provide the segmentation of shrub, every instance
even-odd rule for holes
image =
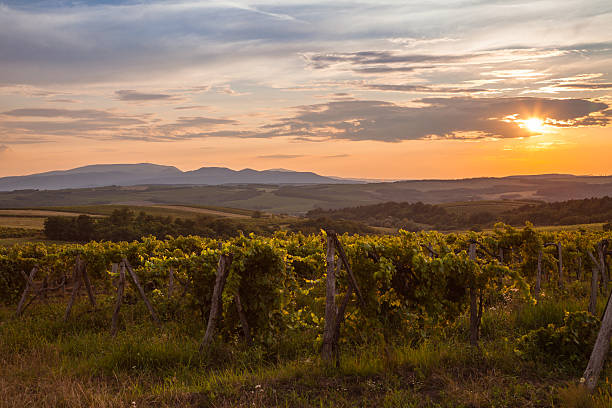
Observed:
[[[566,312],[562,326],[557,326],[553,324],[531,331],[519,339],[515,352],[520,356],[526,359],[533,359],[543,361],[549,361],[561,365],[565,363],[582,366],[586,363],[595,342],[599,326],[599,319],[584,311]]]

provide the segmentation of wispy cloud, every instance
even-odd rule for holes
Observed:
[[[172,100],[176,100],[180,99],[175,96],[169,94],[157,93],[146,93],[140,92],[133,90],[119,90],[115,92],[115,94],[118,100],[125,101],[134,101],[138,102],[145,101],[153,101]]]
[[[304,157],[304,155],[298,154],[271,154],[269,155],[263,155],[257,156],[258,158],[265,159],[292,159]]]
[[[537,60],[563,56],[570,51],[554,49],[515,48],[506,48],[464,53],[448,54],[419,54],[385,50],[385,51],[372,50],[347,53],[318,53],[304,54],[304,59],[312,69],[326,69],[331,68],[349,70],[360,73],[411,72],[411,71],[432,69],[443,66],[462,64],[503,64]]]
[[[439,86],[416,85],[408,84],[363,84],[362,88],[383,91],[405,92],[416,93],[425,93],[430,94],[445,93],[456,94],[454,93],[471,94],[489,92],[489,90],[482,88],[469,88],[461,87]]]
[[[612,89],[612,83],[565,83],[563,84],[559,84],[555,87],[572,89],[579,90],[607,90]]]

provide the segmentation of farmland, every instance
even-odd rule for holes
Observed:
[[[611,272],[590,260],[607,253],[601,239],[610,239],[609,233],[581,231],[538,232],[528,226],[519,230],[500,225],[490,232],[454,234],[404,232],[397,236],[340,236],[337,244],[330,244],[332,235],[277,234],[273,237],[239,237],[228,240],[204,238],[145,239],[137,243],[25,244],[0,250],[3,267],[0,348],[0,392],[17,406],[129,406],[349,406],[360,405],[422,407],[488,406],[521,407],[560,406],[608,407],[612,398],[612,390],[606,379],[612,374],[607,363],[593,394],[589,394],[580,384],[610,291],[605,280],[593,293],[592,271]],[[337,271],[336,303],[349,292],[344,318],[334,348],[338,361],[325,355],[329,271]],[[32,281],[63,287],[44,296],[33,287],[26,299],[35,300],[14,316],[17,303],[27,283],[16,271],[34,269]],[[94,307],[82,292],[69,315],[65,308],[80,272],[89,274],[96,303]],[[217,320],[211,320],[218,274],[228,273]],[[128,274],[120,305],[117,289],[127,264],[144,288],[141,294]],[[330,262],[342,264],[342,256],[329,258],[330,245],[343,247],[348,264],[336,269]],[[563,275],[557,268],[557,247],[550,248],[547,242],[559,243],[563,256]],[[202,343],[211,321],[219,322],[209,342]],[[481,313],[470,306],[472,296],[480,297]],[[230,256],[227,270],[218,260]],[[153,311],[144,306],[143,295],[150,301]],[[239,295],[242,312],[234,306]],[[479,315],[477,329],[470,322]],[[356,280],[351,284],[349,266]]]

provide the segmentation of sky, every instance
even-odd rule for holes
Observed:
[[[191,170],[206,166],[264,169],[281,168],[338,176],[383,179],[455,178],[550,173],[612,175],[612,3],[608,0],[571,0],[301,1],[198,1],[110,0],[100,1],[36,0],[30,1],[0,0],[0,177],[71,168],[90,164],[151,162]]]

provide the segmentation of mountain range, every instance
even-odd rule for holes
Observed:
[[[139,164],[109,164],[91,165],[68,170],[54,171],[23,176],[16,176],[0,178],[0,191],[27,190],[25,189],[51,190],[96,187],[109,186],[162,185],[213,185],[236,184],[289,184],[294,185],[319,184],[357,183],[361,181],[356,180],[322,176],[312,172],[300,172],[283,169],[274,169],[261,171],[250,169],[237,170],[221,167],[203,167],[197,170],[189,171],[182,171],[173,166],[166,166],[147,163]]]
[[[295,172],[282,169],[259,171],[248,169],[237,171],[225,168],[209,167],[184,172],[174,167],[149,164],[124,164],[120,165],[93,165],[65,171],[56,171],[26,176],[0,178],[0,208],[21,208],[59,206],[116,204],[159,205],[198,205],[248,209],[277,213],[301,214],[316,208],[328,209],[373,204],[392,201],[403,202],[443,203],[485,201],[514,201],[518,204],[540,201],[550,202],[608,196],[612,196],[612,176],[580,176],[564,174],[521,175],[495,178],[489,177],[448,180],[408,180],[388,182],[342,179],[327,177],[308,172]]]

